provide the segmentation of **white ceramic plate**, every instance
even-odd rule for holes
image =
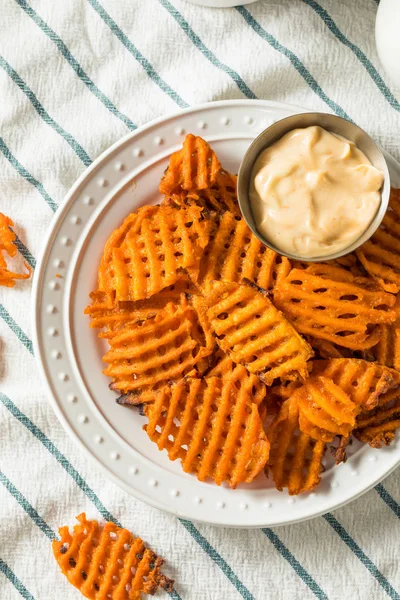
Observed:
[[[183,473],[177,460],[173,463],[149,441],[142,429],[145,419],[134,410],[115,404],[115,394],[108,389],[108,380],[102,373],[104,348],[83,312],[89,301],[89,292],[95,288],[97,268],[106,240],[127,214],[144,204],[158,201],[158,184],[171,152],[177,149],[188,132],[200,134],[212,144],[225,168],[236,173],[241,159],[254,136],[274,121],[305,109],[264,101],[244,101],[217,102],[182,111],[177,115],[157,120],[127,136],[101,155],[80,178],[69,192],[52,225],[34,281],[34,339],[35,352],[54,410],[67,431],[100,466],[109,478],[141,500],[185,518],[227,526],[255,527],[285,524],[310,518],[331,510],[353,499],[369,489],[396,467],[400,461],[399,439],[388,448],[377,451],[367,446],[353,445],[350,460],[334,469],[329,465],[316,492],[293,497],[276,490],[263,475],[252,484],[235,489],[200,482],[193,476]],[[391,173],[400,186],[400,166],[389,157]]]

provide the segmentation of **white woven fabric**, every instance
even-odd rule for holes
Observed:
[[[37,257],[55,207],[90,161],[135,126],[188,105],[220,99],[254,97],[283,101],[347,115],[369,132],[395,157],[400,159],[400,91],[393,88],[380,67],[374,45],[374,22],[377,5],[374,0],[262,0],[246,8],[215,10],[177,0],[113,0],[29,0],[0,0],[0,135],[0,210],[14,218],[16,232],[33,257]],[[399,544],[400,488],[399,470],[377,488],[348,506],[307,523],[265,531],[228,530],[202,525],[194,527],[136,501],[104,478],[65,434],[51,409],[40,384],[30,342],[30,282],[22,282],[13,289],[0,288],[0,465],[1,469],[0,600],[23,598],[75,600],[81,597],[59,573],[51,555],[50,538],[60,524],[72,523],[75,515],[84,510],[92,517],[100,517],[98,508],[107,511],[168,559],[166,572],[176,579],[176,591],[185,600],[275,599],[282,600],[317,598],[363,600],[400,598]]]

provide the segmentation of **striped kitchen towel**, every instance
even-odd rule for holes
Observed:
[[[246,7],[218,10],[199,7],[180,0],[0,0],[0,75],[1,97],[0,122],[0,210],[14,218],[20,251],[33,269],[51,218],[72,183],[97,156],[120,137],[153,118],[201,102],[224,99],[261,98],[294,103],[348,117],[370,132],[393,156],[400,158],[400,91],[393,88],[380,67],[374,44],[375,0],[262,0]],[[33,357],[30,318],[31,282],[24,282],[11,289],[0,289],[0,520],[0,599],[77,600],[80,596],[57,571],[49,547],[59,524],[72,523],[74,515],[84,510],[91,517],[114,519],[145,539],[160,554],[168,558],[167,573],[177,581],[170,598],[190,600],[267,600],[320,599],[361,600],[400,599],[399,543],[400,491],[399,470],[353,504],[306,523],[273,529],[229,530],[180,520],[136,501],[101,475],[64,433],[47,401]]]

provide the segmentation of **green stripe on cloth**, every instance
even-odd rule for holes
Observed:
[[[33,345],[30,339],[23,331],[11,316],[2,304],[0,302],[0,316],[5,322],[29,352],[33,355]]]
[[[36,111],[46,124],[53,128],[70,146],[86,167],[88,166],[93,162],[81,145],[76,141],[74,137],[63,128],[49,115],[33,92],[6,60],[0,54],[0,65],[4,70],[27,97]]]
[[[100,4],[97,0],[87,0],[92,7],[96,11],[106,24],[125,47],[140,64],[154,83],[174,101],[180,108],[185,108],[189,106],[159,75],[151,64],[135,46],[112,18]]]
[[[162,5],[172,16],[183,30],[188,37],[200,51],[213,65],[227,74],[234,82],[243,94],[250,99],[256,99],[257,97],[236,71],[220,61],[215,55],[202,41],[182,15],[169,0],[158,0]]]
[[[287,561],[292,567],[296,573],[319,600],[329,600],[325,593],[311,576],[302,566],[298,561],[272,530],[268,528],[263,528],[262,531],[268,538],[275,548]]]
[[[6,476],[1,470],[0,472],[0,481],[8,491],[42,531],[51,541],[57,538],[53,531],[38,513],[36,510]]]
[[[41,183],[28,172],[25,168],[14,156],[6,145],[3,139],[0,136],[0,150],[5,157],[16,170],[21,177],[22,177],[32,185],[34,186],[44,199],[49,206],[54,212],[57,210],[57,206],[53,200],[47,192]]]
[[[254,597],[238,578],[231,568],[221,556],[198,530],[192,522],[183,519],[179,519],[180,521],[202,548],[218,566],[230,581],[241,596],[246,600],[255,600]]]
[[[18,236],[19,235],[15,234],[16,236],[14,243],[18,249],[20,253],[25,259],[30,266],[34,269],[35,269],[36,265],[36,260],[29,250],[21,240]]]
[[[400,596],[381,572],[368,556],[363,551],[345,529],[333,515],[329,513],[322,516],[339,536],[342,540],[357,557],[377,581],[383,589],[392,600],[400,600]]]
[[[375,488],[376,492],[378,493],[381,498],[395,514],[399,519],[400,517],[400,504],[395,501],[395,500],[383,486],[382,484],[378,484]]]
[[[387,86],[372,63],[361,49],[344,35],[330,15],[319,3],[314,0],[301,0],[306,4],[311,7],[324,22],[333,35],[343,44],[351,50],[366,70],[384,97],[395,110],[400,111],[400,105]]]
[[[9,580],[20,594],[25,600],[36,600],[23,584],[6,563],[0,558],[0,570]]]
[[[263,39],[276,50],[288,58],[297,71],[314,92],[316,94],[338,115],[350,121],[353,121],[341,107],[327,96],[315,79],[297,56],[290,50],[281,44],[259,24],[247,9],[243,6],[237,6],[236,9],[250,27]]]
[[[131,130],[135,130],[137,126],[131,119],[120,111],[113,103],[96,85],[86,73],[60,37],[56,33],[25,0],[15,0],[18,4],[26,13],[40,28],[51,41],[54,42],[60,52],[73,69],[76,74],[80,79],[94,95],[111,113],[119,119]]]

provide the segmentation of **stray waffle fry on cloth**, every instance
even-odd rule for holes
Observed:
[[[94,600],[106,599],[115,600],[141,600],[142,593],[154,595],[159,587],[172,592],[174,582],[161,573],[160,569],[164,563],[163,559],[147,548],[140,538],[134,538],[128,530],[119,527],[110,521],[101,526],[96,520],[87,520],[84,512],[76,517],[79,523],[74,526],[72,535],[67,526],[59,528],[60,540],[54,540],[52,544],[53,554],[63,573],[71,584],[77,588],[85,597]]]
[[[289,399],[283,403],[279,413],[272,424],[268,432],[268,438],[271,444],[267,472],[271,472],[275,485],[280,492],[286,487],[290,495],[294,495],[314,489],[320,481],[320,475],[323,470],[322,460],[324,456],[326,448],[325,442],[321,440],[315,440],[305,433],[301,432],[299,426],[299,408],[297,400]]]
[[[381,333],[378,324],[391,323],[396,319],[396,313],[392,309],[396,300],[394,296],[381,290],[373,281],[367,278],[355,277],[344,269],[323,264],[310,267],[305,270],[293,269],[285,279],[280,282],[274,291],[274,302],[282,311],[300,333],[327,340],[341,346],[355,350],[364,350],[370,348],[379,341]]]
[[[199,275],[195,282],[205,293],[210,282],[216,279],[222,279],[226,281],[240,282],[244,277],[265,290],[272,290],[281,279],[287,276],[290,271],[291,265],[289,260],[263,245],[248,227],[243,218],[236,216],[228,211],[218,218],[218,226],[216,232],[210,236],[210,242],[205,250],[200,263]]]
[[[173,194],[179,194],[182,190],[189,191],[194,191],[203,190],[212,186],[215,182],[221,167],[220,163],[216,155],[207,142],[200,137],[188,134],[185,139],[182,149],[176,152],[171,155],[169,165],[160,183],[159,188],[160,193],[170,197]]]
[[[393,369],[360,359],[341,358],[313,362],[313,374],[320,374],[330,379],[342,389],[351,399],[355,404],[365,410],[369,410],[375,407],[378,402],[380,396],[390,390],[398,387],[400,383],[400,373]]]
[[[108,293],[110,300],[110,308],[116,301],[134,301],[148,298],[166,287],[175,284],[183,270],[190,267],[195,274],[203,251],[208,242],[212,221],[205,218],[202,207],[194,206],[184,207],[161,206],[143,207],[128,217],[120,229],[122,233],[117,235],[113,234],[107,243],[99,269],[98,290]]]
[[[109,338],[110,349],[102,359],[109,365],[103,372],[114,379],[109,388],[121,392],[122,396],[117,400],[121,404],[131,404],[135,405],[153,401],[155,392],[161,389],[165,384],[189,373],[196,365],[202,372],[209,364],[201,360],[210,355],[210,350],[205,347],[206,340],[197,320],[195,311],[189,306],[177,306],[170,302],[165,308],[158,311],[155,317],[142,321],[126,324],[124,328]]]
[[[200,379],[186,378],[171,386],[164,388],[153,403],[145,406],[144,411],[149,423],[144,427],[150,439],[155,442],[160,450],[166,449],[170,460],[180,459],[185,472],[194,473],[201,482],[210,477],[219,485],[226,480],[233,489],[241,483],[250,483],[265,466],[269,453],[269,444],[264,431],[257,404],[252,401],[252,381],[245,377],[239,379],[234,372],[229,376]]]
[[[400,292],[400,189],[392,188],[389,203],[389,208],[384,217],[381,225],[372,237],[356,251],[360,261],[368,273],[373,276],[385,291],[395,293]]]
[[[250,372],[258,375],[267,385],[271,385],[275,378],[288,379],[305,378],[308,373],[306,361],[312,356],[312,349],[284,317],[274,306],[265,293],[249,282],[239,284],[213,280],[210,284],[210,291],[206,298],[209,309],[206,314],[217,337],[217,343],[226,354],[236,363],[242,364]]]
[[[14,273],[8,269],[6,259],[4,258],[3,251],[12,259],[17,253],[17,248],[15,244],[16,234],[10,229],[14,224],[12,220],[0,212],[0,286],[13,287],[15,284],[15,280],[24,279],[28,279],[31,275],[31,269],[29,265],[25,263],[28,273],[24,274]]]

